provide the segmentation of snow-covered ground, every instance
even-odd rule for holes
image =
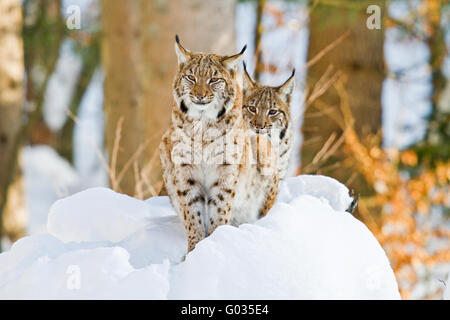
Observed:
[[[351,201],[346,187],[333,179],[321,176],[298,176],[284,181],[275,205],[267,216],[252,224],[244,224],[239,227],[221,226],[209,237],[200,242],[194,250],[186,256],[186,241],[183,228],[166,197],[156,197],[143,201],[118,194],[107,188],[92,188],[60,200],[51,207],[47,223],[48,233],[25,237],[14,243],[10,250],[0,254],[0,298],[75,299],[79,298],[96,299],[110,298],[137,299],[293,299],[396,299],[400,297],[394,275],[384,251],[366,226],[344,210]]]

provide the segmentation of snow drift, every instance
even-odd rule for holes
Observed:
[[[283,181],[277,201],[267,216],[252,224],[244,224],[239,227],[221,226],[209,237],[205,239],[183,260],[187,247],[183,228],[171,206],[167,197],[155,197],[145,201],[136,200],[104,188],[89,189],[56,202],[50,210],[47,226],[48,234],[25,237],[16,242],[9,251],[0,254],[0,298],[41,299],[299,299],[400,299],[396,280],[384,251],[366,226],[345,211],[351,200],[346,187],[331,178],[320,176],[299,176]]]

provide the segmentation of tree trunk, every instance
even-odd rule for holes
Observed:
[[[104,106],[106,118],[106,146],[110,160],[114,167],[111,182],[119,191],[135,196],[137,183],[143,177],[150,184],[154,184],[160,179],[159,156],[156,152],[162,135],[168,126],[173,102],[171,86],[177,65],[174,49],[174,38],[177,33],[186,47],[194,51],[208,51],[226,54],[234,52],[234,12],[236,0],[210,1],[191,0],[169,1],[154,1],[140,0],[130,1],[102,0],[103,11],[102,18],[104,36],[102,40],[102,61],[106,75],[104,89]],[[114,146],[118,138],[116,127],[122,118],[124,120],[120,134],[120,145],[116,154]],[[118,182],[119,171],[127,169],[122,179]],[[140,146],[143,150],[137,157],[133,158]],[[136,169],[139,175],[136,179]],[[152,195],[146,192],[145,196]]]
[[[17,163],[18,161],[17,151],[18,145],[18,137],[22,123],[22,117],[24,97],[23,80],[24,73],[23,46],[21,34],[22,21],[21,0],[2,0],[0,3],[0,222],[0,236],[9,235],[15,238],[24,231],[24,227],[23,223],[14,224],[10,219],[14,220],[14,212],[22,210],[24,205],[20,175]],[[14,232],[6,227],[12,225],[16,225]],[[3,214],[6,212],[5,208],[8,208],[9,215]],[[5,222],[6,218],[11,222],[7,224]],[[13,197],[14,203],[9,203]]]
[[[308,69],[308,87],[312,88],[330,67],[334,72],[340,71],[347,77],[346,88],[349,98],[349,103],[355,122],[355,128],[360,137],[366,137],[370,134],[376,134],[381,128],[381,94],[384,77],[383,36],[382,29],[368,29],[365,22],[369,16],[366,12],[368,5],[378,5],[383,15],[384,1],[370,1],[351,0],[339,2],[321,2],[313,8],[310,17],[310,33],[308,61],[312,59],[322,50],[348,31],[350,33],[340,43]],[[325,93],[318,98],[306,109],[303,126],[304,142],[302,148],[302,168],[307,167],[322,148],[333,133],[337,133],[337,138],[343,132],[334,119],[341,114],[339,94],[332,85]],[[334,154],[318,166],[309,166],[309,173],[319,173],[332,176],[344,183],[351,182],[349,187],[364,193],[358,179],[349,179],[354,171],[351,167],[342,165],[345,155],[339,147]]]

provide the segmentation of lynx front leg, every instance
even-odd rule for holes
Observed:
[[[278,177],[275,174],[269,186],[263,206],[260,212],[260,217],[265,216],[272,207],[275,202],[278,193],[279,181]]]
[[[220,225],[228,224],[230,220],[232,207],[234,201],[238,179],[239,165],[221,165],[219,177],[209,188],[209,195],[207,204],[209,219],[207,222],[207,234],[209,235]]]
[[[185,231],[187,236],[188,244],[188,252],[192,251],[195,247],[197,243],[206,237],[205,226],[205,200],[200,183],[193,178],[190,174],[190,170],[179,170],[173,182],[175,187],[174,196],[179,204],[179,215],[184,224]]]
[[[187,206],[183,206],[181,207],[183,218],[184,226],[187,238],[188,244],[188,252],[192,251],[195,247],[198,242],[205,238],[206,235],[203,220],[204,218],[200,210]]]

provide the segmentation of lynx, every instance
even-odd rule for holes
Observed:
[[[178,70],[173,83],[173,94],[175,102],[172,109],[172,122],[160,145],[160,153],[165,187],[174,208],[183,222],[188,242],[188,251],[192,251],[198,242],[213,232],[219,225],[230,224],[235,225],[256,220],[264,200],[264,195],[257,191],[261,167],[250,162],[252,155],[252,142],[247,133],[247,127],[242,115],[242,95],[237,79],[238,71],[245,48],[239,53],[231,56],[226,56],[204,53],[194,53],[184,48],[176,36],[175,49],[178,60]]]
[[[244,64],[243,95],[243,116],[250,129],[256,134],[265,136],[271,141],[272,147],[278,154],[278,177],[281,181],[285,177],[291,152],[292,128],[290,116],[290,104],[292,95],[295,85],[295,68],[291,76],[280,86],[276,87],[264,86],[252,80],[247,71],[245,63]]]

